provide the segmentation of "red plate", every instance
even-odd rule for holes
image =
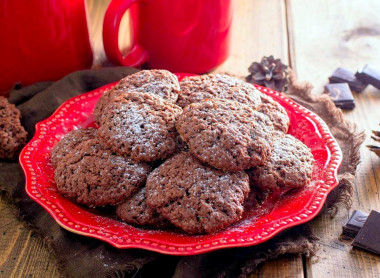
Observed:
[[[195,236],[173,231],[147,230],[134,227],[111,218],[94,211],[77,205],[62,197],[58,194],[54,180],[54,171],[50,163],[50,153],[55,144],[67,133],[73,129],[94,126],[93,110],[97,101],[102,94],[115,84],[111,84],[73,98],[62,104],[52,116],[36,125],[35,137],[25,146],[20,155],[20,161],[26,176],[26,191],[28,195],[50,213],[59,225],[72,232],[102,240],[118,248],[141,248],[174,255],[194,255],[217,249],[255,245],[264,242],[285,229],[308,221],[315,217],[321,209],[329,192],[338,185],[337,172],[342,160],[342,154],[339,146],[331,134],[326,124],[315,114],[307,110],[280,93],[258,86],[256,87],[263,93],[271,96],[285,108],[290,118],[290,128],[289,132],[304,143],[311,149],[316,161],[311,184],[307,187],[278,201],[272,210],[264,214],[249,217],[216,234]]]

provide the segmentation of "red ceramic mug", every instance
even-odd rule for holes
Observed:
[[[87,25],[85,0],[7,0],[0,3],[0,95],[11,89],[16,82],[26,85],[39,81],[56,80],[73,71],[91,67],[93,59],[88,33]]]
[[[210,71],[222,63],[228,57],[230,45],[230,34],[232,19],[232,0],[112,0],[105,15],[103,27],[103,41],[106,54],[111,62],[127,66],[139,66],[147,62],[148,68],[161,68],[176,72],[203,73]],[[120,22],[123,15],[130,8],[132,43],[127,54],[123,57],[118,46],[118,35]]]

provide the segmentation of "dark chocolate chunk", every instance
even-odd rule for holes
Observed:
[[[357,210],[355,210],[349,219],[343,226],[343,234],[350,237],[355,237],[359,231],[363,226],[368,216],[368,213]]]
[[[352,109],[356,106],[355,105],[354,99],[351,91],[347,83],[332,83],[334,84],[329,84],[325,85],[325,89],[333,101],[336,106],[342,109]]]
[[[380,213],[372,210],[364,224],[355,238],[352,244],[353,246],[361,248],[380,255]]]
[[[329,78],[330,83],[348,83],[350,89],[358,93],[363,91],[367,85],[363,83],[358,79],[355,77],[355,73],[343,68],[338,67]]]
[[[355,75],[355,76],[365,84],[370,84],[379,89],[380,89],[380,71],[376,69],[376,68],[372,66],[367,64],[362,70],[357,72]]]

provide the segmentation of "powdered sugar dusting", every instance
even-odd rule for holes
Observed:
[[[174,152],[176,147],[175,140],[176,136],[175,123],[178,116],[182,111],[180,107],[162,100],[160,97],[146,93],[131,92],[117,97],[113,103],[109,105],[107,116],[103,117],[99,131],[99,135],[106,140],[109,146],[116,152],[120,154],[129,156],[138,161],[152,161],[165,158]]]
[[[270,153],[273,145],[272,139],[273,127],[271,122],[267,116],[254,110],[247,106],[230,100],[220,99],[208,99],[201,102],[191,104],[185,107],[176,124],[177,129],[183,139],[188,145],[191,152],[200,160],[216,168],[228,171],[238,171],[251,168],[251,167],[262,164]]]
[[[178,98],[177,102],[179,106],[184,107],[192,103],[200,101],[207,98],[215,98],[233,100],[247,105],[254,109],[258,109],[261,103],[260,92],[252,85],[237,78],[221,74],[209,74],[211,75],[193,76],[184,78],[180,83],[181,89],[181,93]]]
[[[137,163],[130,158],[118,156],[107,149],[99,142],[96,137],[80,143],[68,154],[59,162],[55,171],[55,179],[58,191],[64,196],[74,200],[78,203],[84,204],[90,206],[104,206],[110,204],[116,204],[133,196],[138,189],[144,184],[150,169],[149,165],[142,163]]]
[[[248,176],[243,171],[232,173],[224,172],[210,167],[203,164],[191,155],[190,153],[182,152],[165,161],[162,165],[155,169],[148,178],[146,188],[146,201],[149,206],[155,209],[173,224],[189,233],[211,233],[235,222],[241,218],[243,211],[243,203],[249,192]]]
[[[310,149],[297,139],[291,135],[283,135],[280,133],[273,138],[274,146],[272,153],[268,158],[264,165],[254,168],[249,171],[251,178],[256,185],[264,190],[277,190],[286,188],[290,189],[292,188],[303,187],[310,183],[312,174],[313,173],[314,159]]]
[[[94,111],[94,115],[97,122],[101,122],[101,118],[106,112],[106,106],[121,94],[132,92],[145,92],[160,96],[160,97],[169,102],[176,103],[180,89],[177,76],[165,70],[143,70],[127,76],[119,81],[117,85],[109,91],[102,95],[97,104]]]

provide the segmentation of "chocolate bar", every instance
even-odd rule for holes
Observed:
[[[350,237],[355,237],[359,231],[363,226],[368,216],[368,213],[357,210],[355,210],[349,219],[343,226],[343,234]]]
[[[380,213],[376,211],[371,211],[367,219],[352,243],[353,246],[361,248],[380,255]]]
[[[356,78],[355,73],[343,68],[338,67],[332,74],[329,78],[329,82],[332,83],[348,83],[350,89],[358,93],[363,91],[367,85],[363,83],[358,79]]]
[[[380,71],[376,69],[376,68],[372,66],[367,64],[362,70],[357,72],[355,75],[357,78],[365,84],[370,84],[379,89],[380,89]]]
[[[352,109],[356,106],[355,105],[354,99],[351,91],[347,83],[332,83],[334,84],[329,84],[325,85],[325,89],[333,101],[336,106],[342,109]]]

